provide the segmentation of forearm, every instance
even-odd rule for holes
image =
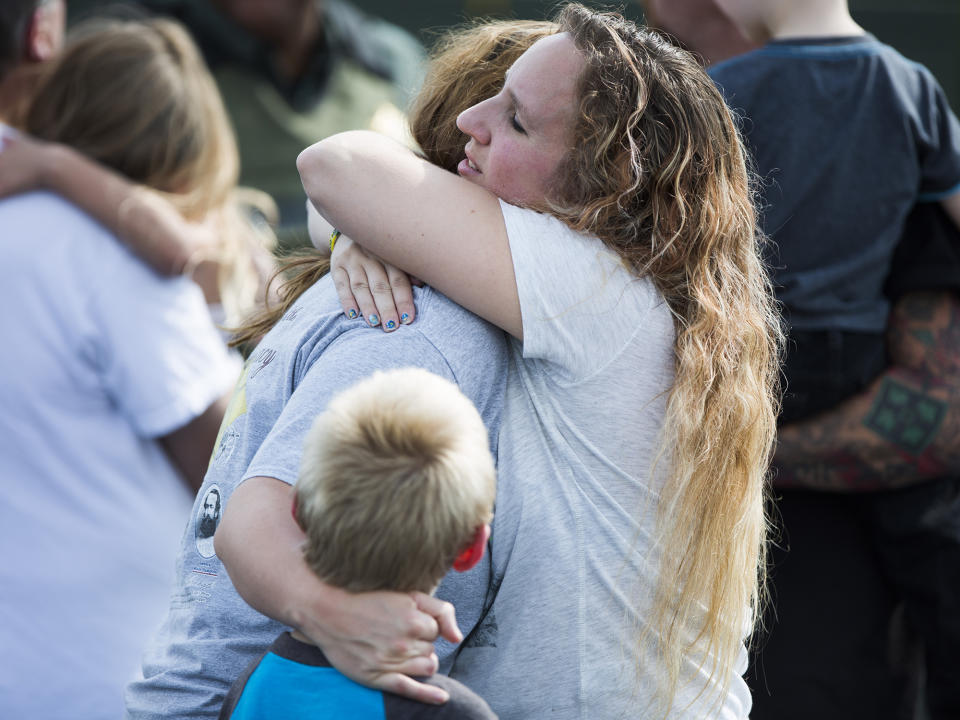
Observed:
[[[356,131],[332,136],[304,150],[296,161],[308,196],[321,215],[376,257],[426,282],[466,308],[518,338],[523,336],[517,285],[503,216],[497,198],[485,189],[416,157],[409,149],[374,133]]]
[[[60,194],[88,213],[110,230],[135,253],[161,274],[174,275],[183,272],[193,255],[201,246],[192,227],[168,201],[107,168],[99,165],[68,147],[55,145],[48,148],[41,172],[41,181],[44,186]]]
[[[303,609],[310,602],[324,602],[334,590],[321,583],[304,562],[301,549],[305,537],[291,518],[292,488],[281,481],[271,478],[253,478],[243,483],[231,497],[215,536],[216,553],[225,566],[238,592],[254,609],[290,627],[304,629]],[[308,601],[305,597],[307,592],[313,594]]]
[[[909,485],[960,471],[960,333],[960,304],[953,293],[919,293],[905,296],[894,309],[887,338],[892,365],[863,392],[822,415],[781,429],[774,463],[776,467],[775,486],[842,492],[873,491]]]
[[[865,393],[816,418],[780,429],[775,460],[774,486],[784,488],[790,487],[842,492],[872,491],[906,486],[955,472],[959,459],[955,439],[960,431],[956,409],[950,407],[957,404],[956,392],[944,387],[924,387],[924,378],[916,373],[892,367],[875,381]]]

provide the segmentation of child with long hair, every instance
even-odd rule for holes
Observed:
[[[161,274],[188,274],[201,286],[217,320],[236,326],[262,301],[264,283],[274,269],[271,254],[274,238],[264,225],[254,226],[245,215],[250,204],[270,208],[269,201],[255,191],[238,189],[239,163],[236,143],[219,94],[197,48],[184,30],[170,21],[125,22],[104,20],[87,22],[72,31],[64,58],[52,59],[37,69],[36,89],[10,120],[28,135],[5,138],[0,173],[0,192],[6,194],[37,188],[52,189],[93,215]]]

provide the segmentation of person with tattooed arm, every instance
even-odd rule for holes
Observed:
[[[885,289],[893,304],[886,332],[887,366],[862,390],[833,407],[779,427],[774,486],[783,539],[770,551],[775,605],[768,614],[769,637],[760,645],[751,669],[755,720],[807,717],[869,717],[913,720],[919,703],[931,719],[958,717],[960,610],[960,410],[960,233],[936,205],[921,204],[910,214]],[[801,385],[810,371],[802,362],[804,347],[791,343],[785,370],[790,385]]]
[[[724,0],[646,0],[647,17],[713,65],[710,72],[745,118],[744,126],[761,177],[766,229],[774,241],[773,269],[791,328],[785,371],[788,384],[779,431],[774,482],[783,537],[772,553],[773,606],[768,615],[769,638],[761,644],[753,662],[754,718],[913,717],[916,685],[922,681],[931,717],[957,717],[960,569],[960,446],[960,300],[960,233],[939,203],[918,203],[908,217],[910,188],[893,203],[884,189],[903,179],[903,172],[869,172],[870,164],[894,155],[890,107],[877,109],[875,93],[833,91],[813,99],[785,77],[813,72],[818,56],[848,84],[857,75],[850,70],[894,53],[853,24],[842,2],[795,3],[778,16],[797,27],[772,27],[763,13],[786,3]],[[826,272],[849,257],[850,237],[860,236],[869,252],[882,247],[864,228],[883,220],[887,245],[873,260],[884,272],[873,282],[874,300],[892,302],[892,312],[872,328],[817,327],[796,297],[805,280],[827,280],[826,293],[809,295],[815,300],[863,301],[862,276],[845,283]],[[932,90],[921,98],[941,121],[918,145],[936,156],[927,140],[953,147],[951,165],[956,166],[955,120],[930,74],[912,65],[911,87]],[[895,607],[905,610],[907,623],[924,638],[927,678],[914,667],[897,667],[907,653],[895,647]],[[813,140],[837,147],[824,152],[804,135],[818,119],[832,128]],[[845,172],[852,168],[860,178],[831,193],[835,165]],[[795,274],[797,252],[804,261],[821,254],[806,278]],[[856,124],[852,117],[863,117],[868,132],[842,136]],[[956,188],[956,172],[935,189]],[[858,223],[857,212],[868,214],[868,223]]]

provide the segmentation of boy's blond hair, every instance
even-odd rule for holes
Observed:
[[[353,592],[383,590],[430,592],[476,535],[476,530],[491,520],[496,480],[486,429],[475,407],[452,383],[422,369],[408,368],[376,373],[337,395],[315,422],[308,435],[296,489],[295,517],[308,537],[303,550],[307,563],[324,582]]]

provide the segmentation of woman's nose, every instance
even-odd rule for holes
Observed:
[[[488,101],[483,101],[465,110],[458,115],[456,123],[458,128],[477,142],[481,144],[489,144],[489,135],[488,124],[485,118],[485,108]]]

